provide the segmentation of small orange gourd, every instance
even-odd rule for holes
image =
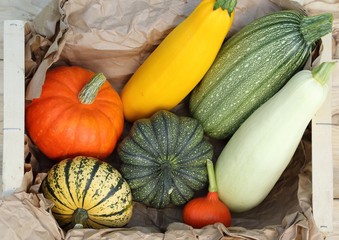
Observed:
[[[167,36],[136,71],[123,88],[121,94],[124,110],[124,115],[127,120],[131,122],[141,118],[149,117],[159,110],[170,110],[183,100],[199,82],[212,64],[230,28],[233,21],[236,0],[203,0],[197,6],[191,14],[172,31]]]
[[[195,228],[201,228],[205,226],[220,222],[227,227],[231,226],[232,217],[228,207],[219,199],[216,182],[213,162],[211,160],[207,160],[207,168],[209,183],[209,187],[207,196],[203,197],[195,198],[191,200],[184,206],[182,214],[183,220],[184,223],[190,225]]]
[[[25,119],[26,129],[29,136],[35,145],[49,158],[55,160],[60,160],[81,155],[104,159],[113,151],[118,140],[122,133],[124,125],[123,109],[121,100],[119,95],[106,79],[103,74],[96,74],[86,69],[76,66],[62,66],[47,71],[45,80],[40,97],[32,100],[27,106]]]

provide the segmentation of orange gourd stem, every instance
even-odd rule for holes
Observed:
[[[208,193],[207,196],[193,199],[188,202],[184,207],[182,215],[183,219],[183,222],[195,228],[201,228],[205,226],[219,222],[223,223],[228,228],[231,224],[231,214],[228,208],[224,203],[219,200],[217,189],[217,185],[215,175],[213,163],[211,160],[207,160],[207,168],[209,183]]]
[[[218,193],[216,192],[218,191],[215,175],[213,163],[212,161],[208,159],[207,162],[207,168],[209,183],[209,187],[208,189],[209,193],[214,192]]]
[[[93,103],[99,91],[101,86],[105,83],[106,79],[106,78],[103,73],[98,73],[93,76],[93,77],[82,89],[79,93],[78,97],[80,102],[83,104],[89,104]]]

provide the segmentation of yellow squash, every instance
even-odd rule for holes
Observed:
[[[166,110],[170,110],[183,100],[199,82],[210,67],[214,60],[232,24],[234,15],[234,9],[236,4],[236,0],[202,0],[192,13],[169,34],[137,70],[131,78],[122,89],[121,96],[124,108],[124,113],[126,120],[132,122],[138,119],[151,116],[152,114],[161,109]]]

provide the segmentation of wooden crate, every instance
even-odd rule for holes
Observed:
[[[4,106],[3,141],[2,192],[4,196],[13,193],[21,184],[24,172],[24,110],[25,100],[24,57],[24,21],[11,21],[4,21]],[[313,177],[312,181],[313,193],[313,214],[317,225],[323,233],[328,233],[333,231],[333,162],[332,151],[332,130],[331,126],[332,118],[331,93],[328,99],[312,121],[312,149]],[[324,48],[324,53],[321,61],[332,61],[332,36],[329,34],[322,39]],[[338,76],[339,72],[332,74]]]

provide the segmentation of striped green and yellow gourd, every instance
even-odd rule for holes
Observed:
[[[97,229],[102,228],[117,227],[121,227],[128,223],[132,215],[132,198],[131,191],[128,184],[118,171],[109,164],[95,158],[79,156],[72,159],[66,159],[53,166],[49,171],[47,176],[42,183],[42,191],[45,197],[53,201],[54,205],[52,209],[53,215],[61,227],[66,230],[74,228],[93,228]]]

